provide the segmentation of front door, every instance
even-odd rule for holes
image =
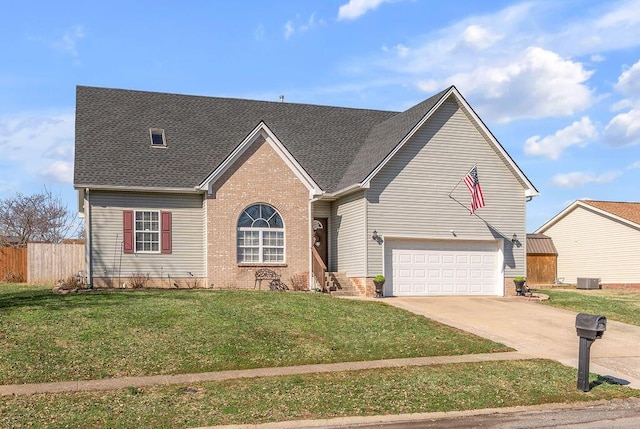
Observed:
[[[313,227],[313,244],[316,248],[325,265],[328,267],[328,255],[327,226],[328,218],[314,218]]]

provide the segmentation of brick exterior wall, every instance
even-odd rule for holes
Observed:
[[[351,277],[350,279],[353,283],[361,296],[368,297],[375,297],[375,286],[373,282],[373,277]]]
[[[260,136],[224,174],[214,183],[214,195],[209,195],[206,200],[207,216],[207,287],[226,289],[253,289],[255,284],[255,271],[262,267],[268,267],[280,274],[283,282],[289,285],[291,276],[309,273],[309,263],[310,229],[309,224],[309,191],[264,138]],[[285,229],[285,262],[281,264],[239,264],[237,260],[237,222],[242,210],[255,203],[265,203],[274,207],[281,215]],[[269,287],[264,280],[261,286],[263,290]]]
[[[504,296],[508,297],[511,296],[517,296],[516,287],[514,281],[514,277],[505,277],[504,280]],[[529,286],[526,284],[525,282],[525,286]]]

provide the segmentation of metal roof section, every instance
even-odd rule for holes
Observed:
[[[527,253],[529,255],[558,255],[557,249],[555,247],[552,238],[547,236],[543,234],[527,234],[526,237],[527,243],[526,241]]]

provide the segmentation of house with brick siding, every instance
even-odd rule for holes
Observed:
[[[575,201],[536,230],[536,233],[542,233],[551,238],[557,250],[557,276],[564,283],[577,284],[579,278],[590,278],[599,279],[602,288],[629,288],[640,289],[640,215],[640,202],[624,202],[581,199]]]
[[[342,289],[369,296],[374,294],[373,276],[385,275],[384,295],[501,295],[514,293],[511,278],[526,274],[526,202],[539,193],[453,85],[403,112],[399,112],[161,93],[79,86],[77,92],[74,185],[78,192],[79,210],[85,221],[87,280],[95,287],[186,287],[256,289],[268,288],[255,274],[268,269],[290,287]],[[475,167],[486,204],[470,214],[470,192],[463,179]]]

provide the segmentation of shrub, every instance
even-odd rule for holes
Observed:
[[[374,282],[385,282],[385,277],[383,275],[379,274],[374,277]]]
[[[22,274],[17,273],[10,271],[3,276],[2,281],[4,283],[22,283],[26,281],[26,280]]]
[[[291,288],[295,291],[303,291],[308,290],[308,273],[305,273],[300,274],[296,274],[290,277],[289,281]]]
[[[135,289],[140,288],[145,288],[150,278],[150,277],[149,273],[132,273],[130,277],[129,276],[130,286]]]
[[[77,289],[84,288],[85,286],[82,277],[76,276],[71,276],[59,282],[61,286],[65,289]]]

